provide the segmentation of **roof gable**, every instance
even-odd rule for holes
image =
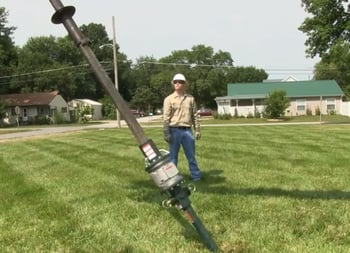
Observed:
[[[235,98],[264,98],[270,93],[277,90],[282,90],[286,91],[286,97],[309,97],[332,96],[344,96],[343,92],[338,85],[335,80],[314,80],[312,81],[305,81],[285,82],[245,83],[238,83],[228,84],[228,96]]]
[[[0,100],[4,100],[8,102],[11,106],[32,106],[45,105],[49,105],[56,96],[58,95],[58,91],[54,91],[52,92],[47,92],[31,93],[11,94],[0,94]]]

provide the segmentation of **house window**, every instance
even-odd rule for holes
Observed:
[[[297,111],[305,111],[306,109],[306,100],[304,99],[297,99],[296,101]]]
[[[335,111],[335,98],[328,98],[326,99],[327,105],[327,111]]]
[[[237,105],[237,101],[235,100],[231,100],[230,105],[232,107],[236,107]]]
[[[262,99],[255,99],[254,102],[255,106],[259,106],[264,105],[264,100]]]
[[[61,113],[67,113],[67,107],[62,107],[61,109]]]
[[[223,101],[219,101],[218,104],[221,106],[226,106],[230,105],[230,102],[227,100]]]
[[[252,100],[250,99],[243,99],[238,101],[238,106],[252,106]]]

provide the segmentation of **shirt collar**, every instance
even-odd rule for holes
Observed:
[[[180,95],[176,92],[174,92],[174,97],[186,97],[187,96],[187,92],[186,94],[185,92],[183,96]]]

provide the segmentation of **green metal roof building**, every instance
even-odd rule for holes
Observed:
[[[315,114],[318,109],[324,114],[334,111],[337,113],[342,113],[342,99],[345,95],[335,80],[314,80],[310,81],[271,82],[249,83],[229,83],[227,86],[227,96],[222,97],[218,97],[215,99],[218,105],[218,113],[225,114],[229,113],[233,115],[238,112],[239,115],[247,116],[247,114],[254,114],[257,110],[263,112],[263,101],[271,92],[279,90],[286,91],[286,96],[290,98],[290,107],[286,110],[291,115],[299,115],[306,114],[308,110]]]
[[[303,81],[287,82],[245,83],[238,83],[228,84],[228,96],[235,98],[265,98],[270,93],[277,90],[283,90],[287,92],[287,97],[291,98],[296,97],[309,97],[332,96],[344,96],[343,92],[338,85],[335,80],[319,80],[315,81]]]

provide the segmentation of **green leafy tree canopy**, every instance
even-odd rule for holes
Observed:
[[[2,77],[0,80],[0,93],[7,93],[10,89],[10,79],[4,76],[9,76],[13,74],[15,70],[17,63],[17,50],[11,37],[16,28],[8,26],[8,22],[7,18],[9,14],[4,7],[0,7],[0,77]]]
[[[326,53],[327,53],[332,46],[338,43],[339,39],[349,42],[350,40],[350,15],[348,11],[348,0],[302,0],[302,5],[311,16],[306,18],[299,29],[307,35],[307,39],[305,45],[308,47],[306,51],[309,56],[313,57],[317,55],[321,57]]]

